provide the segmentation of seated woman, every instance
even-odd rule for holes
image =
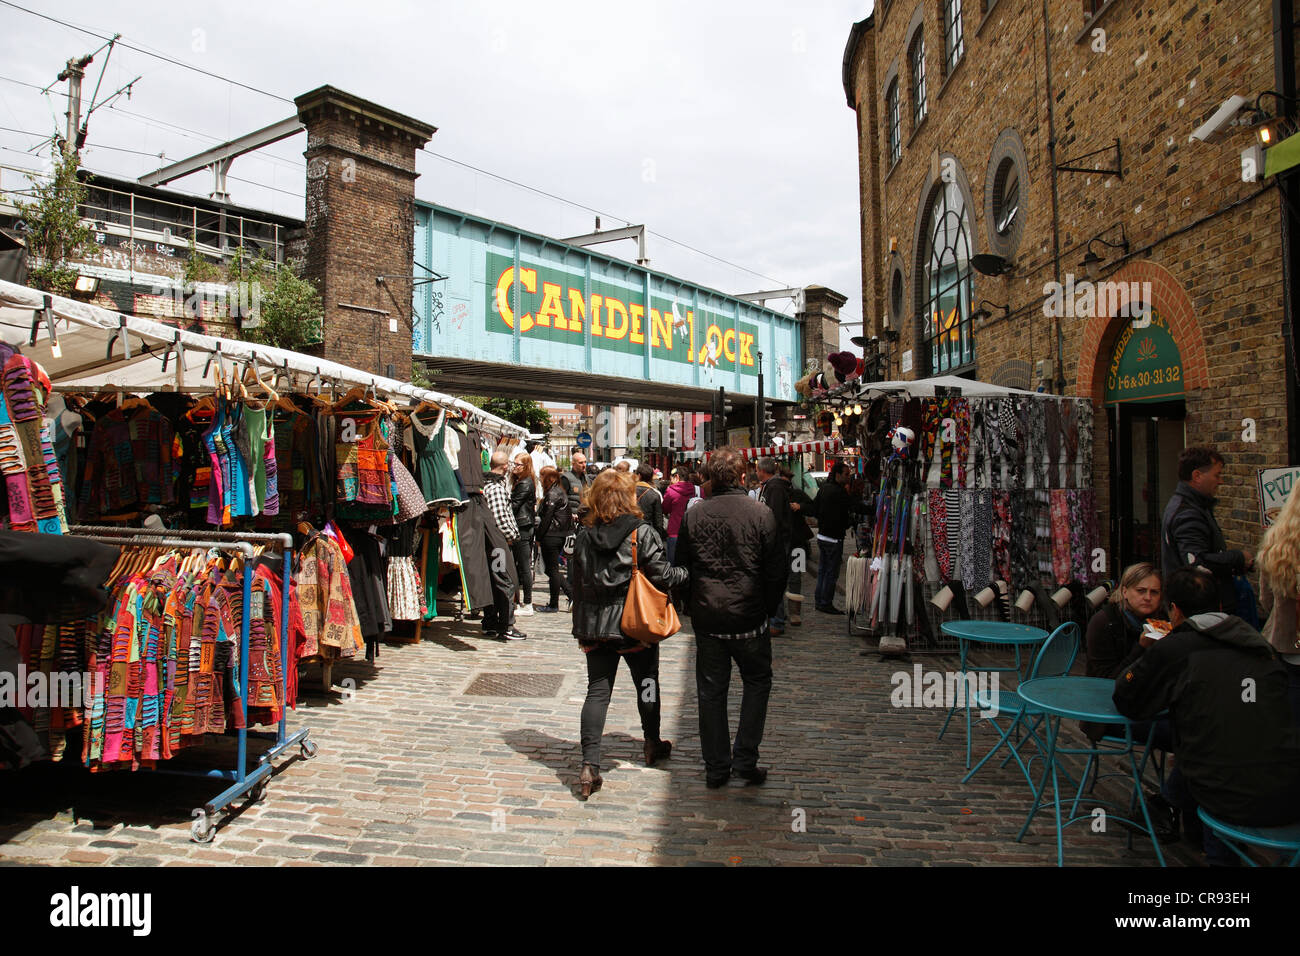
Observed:
[[[1163,610],[1161,575],[1152,564],[1143,562],[1127,567],[1110,598],[1090,619],[1086,631],[1086,676],[1114,680],[1126,672],[1154,642],[1145,629],[1147,621],[1160,622],[1168,629],[1167,615]],[[1108,725],[1084,722],[1080,725],[1085,734],[1094,742],[1105,736],[1124,737],[1124,728],[1120,725]],[[1153,746],[1163,750],[1173,749],[1168,719],[1157,720]],[[1150,722],[1133,726],[1134,741],[1145,742],[1151,727]]]

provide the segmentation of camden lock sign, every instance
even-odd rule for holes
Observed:
[[[1167,321],[1158,310],[1152,309],[1145,324],[1143,319],[1131,320],[1116,341],[1106,378],[1105,403],[1109,405],[1124,402],[1150,402],[1174,400],[1184,397],[1183,373],[1180,351],[1171,334]]]
[[[697,316],[694,310],[652,295],[650,303],[638,300],[624,288],[593,280],[591,295],[586,294],[579,281],[559,270],[547,270],[541,263],[521,265],[517,275],[511,257],[489,253],[486,258],[489,303],[486,312],[486,332],[512,333],[517,323],[522,335],[554,342],[581,343],[589,328],[594,349],[637,355],[644,353],[648,337],[653,357],[685,364],[695,363],[721,371],[734,371],[738,365],[742,375],[756,375],[757,326],[706,313]],[[520,292],[518,316],[514,307],[515,293]]]

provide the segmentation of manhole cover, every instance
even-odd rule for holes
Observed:
[[[558,692],[565,676],[560,674],[507,673],[482,673],[476,677],[463,694],[468,695],[506,697],[554,697]]]

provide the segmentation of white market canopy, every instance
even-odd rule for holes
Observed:
[[[797,454],[812,453],[831,454],[839,450],[842,446],[842,441],[838,439],[824,439],[792,443],[778,446],[769,446],[751,447],[740,449],[745,460],[753,460],[764,457],[774,458]]]
[[[128,316],[92,304],[50,295],[55,336],[42,317],[46,293],[0,280],[0,339],[19,348],[46,370],[55,391],[78,392],[117,390],[132,392],[172,391],[201,392],[215,389],[219,367],[228,379],[233,368],[255,366],[268,384],[275,375],[288,375],[294,387],[302,389],[314,380],[344,388],[361,387],[373,390],[379,398],[428,401],[450,409],[459,409],[491,430],[518,437],[526,436],[528,431],[454,397],[330,361],[274,347],[186,331],[156,321]],[[39,319],[35,346],[31,345],[34,323]]]
[[[937,388],[960,389],[961,397],[995,397],[1018,396],[1077,400],[1074,396],[1062,396],[1049,393],[1012,388],[955,376],[940,376],[925,379],[872,382],[868,383],[858,380],[847,382],[828,392],[813,399],[815,403],[825,403],[828,399],[837,398],[848,400],[872,399],[891,395],[904,394],[909,397],[935,397]]]

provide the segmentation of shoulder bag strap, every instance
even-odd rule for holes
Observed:
[[[633,567],[633,571],[637,571],[637,538],[636,540],[637,531],[635,528],[630,536]]]

